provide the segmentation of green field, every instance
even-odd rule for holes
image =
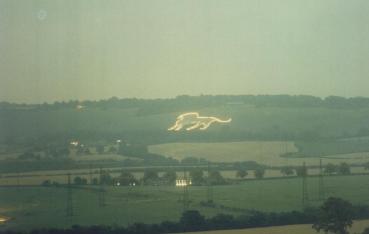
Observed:
[[[183,205],[180,201],[183,189],[170,186],[139,186],[135,187],[108,187],[105,194],[107,206],[99,208],[98,201],[98,195],[94,187],[73,188],[73,204],[75,217],[69,218],[65,216],[67,197],[67,188],[58,187],[0,187],[0,205],[2,214],[14,218],[10,222],[2,226],[2,228],[18,228],[25,229],[48,226],[53,227],[63,227],[75,224],[87,225],[98,224],[111,224],[126,225],[135,222],[156,223],[166,220],[178,220],[183,210]],[[254,180],[246,181],[241,184],[221,186],[214,186],[214,200],[218,206],[213,208],[200,206],[200,202],[206,200],[207,187],[203,186],[193,186],[189,188],[190,208],[199,210],[203,215],[210,216],[219,213],[230,213],[238,216],[247,209],[253,209],[278,212],[290,210],[302,210],[301,195],[301,178],[285,179]],[[369,204],[369,176],[334,176],[326,177],[324,182],[327,196],[337,196],[349,200],[354,203]],[[308,177],[308,188],[311,206],[318,206],[321,202],[317,200],[318,194],[318,182],[316,177]]]

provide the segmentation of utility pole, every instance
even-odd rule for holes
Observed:
[[[20,186],[20,173],[18,168],[17,173],[17,189],[19,192]]]
[[[187,176],[185,168],[184,169],[184,183],[185,181],[183,188],[183,211],[187,211],[189,207],[189,194],[188,190],[189,180],[188,181]]]
[[[320,159],[319,170],[319,182],[318,187],[319,185],[318,190],[318,199],[321,201],[325,199],[324,182],[323,178],[323,174],[322,159]]]
[[[210,204],[214,202],[213,199],[213,189],[212,184],[210,180],[210,164],[208,161],[207,168],[207,200],[208,204]]]
[[[93,184],[92,177],[92,167],[90,163],[89,166],[89,179],[91,186]]]
[[[73,208],[73,197],[71,183],[71,175],[69,172],[67,175],[68,178],[67,179],[68,182],[67,187],[67,199],[66,216],[69,217],[70,217],[74,215]]]
[[[302,203],[303,207],[306,207],[308,204],[308,200],[309,200],[308,196],[307,183],[307,170],[305,162],[303,162],[302,171],[303,169],[302,176]]]
[[[99,172],[99,185],[100,187],[98,193],[98,201],[99,207],[103,207],[106,206],[105,199],[105,192],[104,185],[102,179],[103,178],[102,175],[102,167],[100,167]]]

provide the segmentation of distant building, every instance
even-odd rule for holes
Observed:
[[[192,185],[192,181],[190,180],[181,179],[177,179],[176,182],[176,186],[179,187],[188,186]]]
[[[3,215],[0,215],[0,225],[5,223],[10,220],[10,218]]]

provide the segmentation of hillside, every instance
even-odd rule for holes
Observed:
[[[131,141],[141,141],[145,143],[159,143],[185,141],[224,141],[247,140],[308,140],[363,136],[369,135],[369,107],[365,103],[360,105],[354,105],[358,100],[344,99],[337,103],[331,104],[332,100],[328,99],[323,100],[316,98],[310,97],[313,101],[302,102],[303,98],[299,96],[287,96],[288,101],[282,102],[280,96],[255,97],[251,100],[249,96],[236,96],[227,98],[220,96],[193,97],[159,100],[138,100],[129,102],[125,99],[109,100],[97,102],[82,102],[83,108],[78,110],[75,102],[38,105],[30,105],[0,104],[0,120],[1,126],[0,141],[8,143],[38,139],[58,140],[81,139],[121,138]],[[223,118],[232,118],[231,124],[215,125],[211,126],[207,131],[177,132],[168,132],[167,128],[174,123],[177,115],[187,111],[197,111],[204,115],[211,115]]]

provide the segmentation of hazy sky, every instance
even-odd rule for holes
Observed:
[[[183,94],[197,95],[202,94],[308,94],[320,96],[336,95],[345,96],[369,96],[369,1],[365,0],[222,0],[169,0],[126,1],[92,0],[0,0],[0,101],[35,102],[76,99],[98,99],[112,97],[172,97]]]

